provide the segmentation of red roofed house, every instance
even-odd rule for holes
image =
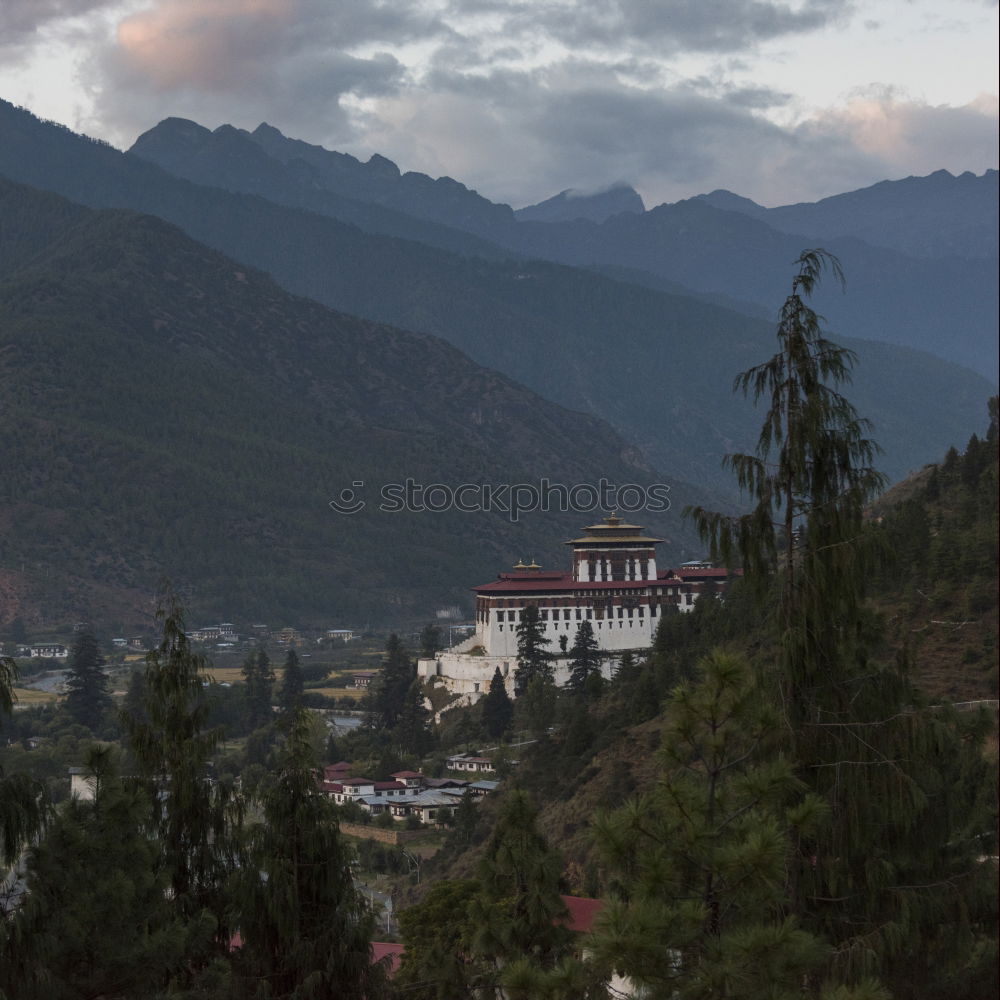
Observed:
[[[596,917],[605,905],[602,900],[593,898],[562,895],[561,898],[567,909],[569,915],[562,923],[572,931],[580,933],[588,933],[592,930]]]
[[[663,540],[645,535],[641,526],[624,523],[614,515],[584,529],[584,535],[565,544],[572,547],[572,572],[544,571],[539,565],[518,563],[511,572],[499,574],[495,581],[476,587],[476,633],[460,645],[418,661],[418,673],[424,678],[439,677],[450,691],[464,696],[472,704],[487,691],[495,670],[499,668],[509,693],[513,697],[517,650],[517,625],[526,607],[533,604],[538,608],[544,633],[551,641],[549,651],[559,651],[559,640],[565,636],[570,647],[581,622],[590,621],[599,649],[608,654],[601,668],[610,677],[623,651],[649,649],[659,621],[667,610],[690,611],[700,593],[716,592],[727,577],[727,571],[698,565],[677,570],[657,570],[655,547]],[[555,681],[562,686],[569,679],[569,658],[565,656],[554,662]]]
[[[421,788],[424,783],[424,775],[418,772],[407,770],[396,772],[390,775],[395,781],[402,782],[407,786]]]
[[[400,966],[404,947],[402,943],[388,942],[378,942],[372,941],[371,946],[372,960],[373,964],[383,962],[386,966],[390,977],[394,975]]]

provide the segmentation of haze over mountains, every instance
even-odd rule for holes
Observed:
[[[496,205],[451,179],[405,172],[380,156],[366,163],[288,139],[271,126],[261,125],[251,133],[224,125],[213,132],[189,122],[169,118],[138,138],[131,151],[189,179],[349,218],[339,210],[320,207],[316,192],[331,192],[474,234],[519,254],[580,266],[619,266],[647,272],[697,292],[728,296],[773,309],[785,292],[789,264],[803,247],[821,244],[841,258],[851,286],[847,297],[831,286],[820,291],[816,302],[836,333],[920,348],[995,378],[997,367],[997,253],[996,248],[997,172],[955,178],[943,170],[930,177],[887,183],[809,205],[767,210],[739,197],[706,196],[641,212],[641,200],[622,187],[587,198],[569,198],[566,193],[514,214],[507,205]],[[616,197],[622,201],[616,215],[608,210]],[[469,252],[453,242],[445,248]]]
[[[714,207],[749,215],[784,233],[807,233],[827,239],[853,237],[915,257],[926,258],[953,257],[996,260],[998,250],[998,232],[996,222],[998,207],[998,171],[989,170],[979,177],[968,171],[956,177],[941,169],[928,176],[881,182],[865,189],[832,196],[813,203],[794,204],[769,209],[725,190],[718,190],[699,198]]]
[[[93,208],[129,209],[165,218],[230,261],[147,217],[87,210],[10,184],[4,190],[0,253],[5,331],[5,385],[19,386],[4,414],[19,431],[6,435],[5,467],[25,469],[22,513],[34,528],[0,550],[0,571],[32,561],[32,537],[49,532],[36,560],[68,607],[84,592],[91,568],[111,593],[142,593],[156,567],[187,566],[208,607],[265,614],[268,607],[315,616],[331,605],[358,616],[461,600],[465,588],[519,556],[559,561],[559,543],[581,520],[536,514],[512,528],[504,518],[388,515],[376,523],[335,519],[325,503],[354,479],[393,481],[411,475],[432,481],[619,480],[670,482],[674,510],[665,520],[636,517],[670,536],[675,554],[701,554],[675,516],[684,505],[732,488],[719,463],[724,452],[753,448],[757,422],[749,405],[729,392],[733,375],[774,352],[773,323],[723,305],[746,299],[748,312],[776,311],[791,281],[790,261],[810,242],[701,199],[643,212],[625,187],[591,196],[560,195],[535,208],[557,220],[581,207],[592,219],[532,222],[452,181],[403,173],[379,156],[366,163],[286,138],[268,125],[249,133],[168,119],[124,154],[0,102],[0,174]],[[862,359],[850,397],[875,423],[887,474],[898,479],[982,427],[990,380],[918,350],[846,337],[847,325],[833,333]],[[936,296],[963,294],[968,316],[995,315],[995,261],[906,256],[851,239],[846,302],[859,293],[851,262],[868,261],[888,315],[920,311],[906,296],[923,294],[927,313],[945,311]],[[936,327],[941,354],[986,353],[978,325]],[[696,259],[748,258],[730,285],[702,276],[696,293],[686,287]],[[608,276],[532,256],[541,245],[556,259],[599,247]],[[65,526],[74,526],[66,574],[51,573]],[[267,271],[283,288],[364,320],[333,314],[276,287],[251,269]]]

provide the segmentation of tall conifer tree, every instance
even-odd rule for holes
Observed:
[[[571,671],[568,685],[576,694],[581,695],[594,689],[595,679],[599,682],[601,657],[599,647],[590,622],[583,620],[577,628],[573,645],[569,650]]]
[[[403,709],[407,694],[416,676],[416,669],[407,649],[396,633],[392,633],[387,640],[385,653],[373,696],[373,706],[376,724],[384,728],[394,728]]]
[[[185,918],[194,921],[210,913],[220,920],[223,909],[220,890],[230,863],[228,816],[215,788],[208,779],[210,759],[221,739],[221,731],[207,729],[209,705],[204,684],[207,678],[205,658],[194,653],[184,629],[183,611],[176,597],[168,593],[158,613],[164,631],[159,645],[147,654],[145,680],[146,693],[145,718],[121,715],[132,753],[147,789],[160,846],[160,863],[165,866],[174,904]],[[197,964],[200,956],[192,954],[192,964]]]
[[[6,868],[16,860],[25,844],[41,829],[48,812],[40,783],[24,774],[5,775],[0,766],[0,861]],[[18,675],[15,661],[11,657],[0,656],[0,716],[9,714],[14,704],[13,688]]]
[[[751,513],[735,518],[698,509],[690,513],[718,556],[742,563],[747,581],[762,592],[773,584],[778,598],[761,606],[773,609],[779,669],[769,672],[800,779],[827,804],[830,823],[812,836],[801,837],[789,864],[790,911],[834,946],[830,968],[838,978],[852,980],[873,973],[906,996],[917,979],[924,996],[967,996],[953,977],[982,943],[982,883],[996,877],[976,863],[976,847],[994,826],[977,807],[975,785],[985,777],[975,726],[960,725],[944,711],[927,708],[908,680],[905,656],[885,666],[875,659],[880,627],[865,603],[865,589],[874,554],[863,508],[884,482],[871,465],[878,449],[868,436],[869,427],[837,388],[849,380],[855,356],[822,336],[819,318],[805,302],[827,267],[840,279],[839,263],[823,251],[805,251],[780,317],[777,355],[736,378],[736,388],[768,404],[756,454],[728,457],[741,487],[757,500]]]
[[[469,904],[468,915],[471,926],[470,943],[472,955],[482,970],[480,980],[491,985],[480,995],[501,997],[507,994],[499,989],[510,964],[524,959],[536,973],[550,970],[568,953],[570,935],[563,922],[567,910],[559,894],[562,861],[537,828],[537,811],[526,792],[517,790],[506,797],[478,869],[479,891]]]
[[[401,753],[421,757],[433,746],[434,734],[430,726],[431,714],[424,704],[424,695],[419,679],[414,679],[405,695],[394,730],[395,742]]]
[[[372,964],[370,945],[375,920],[354,885],[350,869],[350,853],[340,833],[332,804],[316,791],[311,729],[307,713],[300,708],[288,718],[286,740],[278,771],[273,780],[264,783],[260,798],[261,820],[248,830],[248,860],[233,880],[242,942],[234,960],[242,998],[294,997],[298,1000],[324,1000],[334,996],[348,1000],[376,1000],[383,995],[383,969]]]
[[[148,997],[184,963],[188,933],[181,918],[171,908],[165,892],[167,880],[158,860],[160,846],[148,834],[148,804],[142,790],[119,779],[113,752],[109,747],[91,747],[84,764],[96,790],[93,801],[71,800],[61,808],[43,836],[27,855],[25,904],[14,913],[9,927],[9,954],[0,955],[0,987],[19,1000],[76,1000],[81,997]]]
[[[108,677],[104,669],[105,661],[96,638],[91,631],[87,630],[79,634],[73,646],[66,679],[66,710],[76,722],[93,730],[99,726],[103,718],[112,705],[112,700],[108,691]]]
[[[435,624],[426,624],[420,633],[420,658],[433,658],[436,652],[441,648],[442,640],[442,630],[440,626]]]
[[[801,788],[791,763],[780,755],[781,741],[775,713],[762,703],[746,664],[737,657],[717,652],[700,661],[698,683],[682,682],[673,693],[659,755],[660,777],[654,788],[615,813],[598,818],[598,841],[618,889],[603,918],[595,950],[599,966],[622,973],[652,997],[739,997],[748,1000],[801,997],[803,977],[821,967],[829,948],[785,915],[785,865],[794,834],[814,824],[826,808],[817,798],[806,798],[790,811],[785,804]]]
[[[513,704],[507,692],[503,677],[497,667],[491,680],[488,692],[482,701],[481,709],[483,725],[489,735],[495,739],[501,738],[510,728],[513,721],[514,709]]]
[[[241,672],[244,680],[247,711],[247,723],[250,730],[255,730],[273,721],[273,713],[272,709],[274,674],[270,664],[270,660],[263,646],[259,646],[244,662]]]
[[[283,712],[290,713],[300,706],[304,690],[304,678],[298,656],[294,648],[290,648],[286,656],[279,696],[280,705]]]
[[[531,681],[537,679],[551,682],[553,674],[551,659],[552,655],[546,648],[552,641],[546,636],[538,607],[530,603],[521,613],[516,629],[518,651],[515,678],[515,687],[518,694],[527,689]]]

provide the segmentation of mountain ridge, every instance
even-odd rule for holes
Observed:
[[[722,194],[660,205],[644,212],[598,212],[596,219],[561,217],[572,199],[549,199],[559,205],[551,220],[533,220],[493,204],[449,178],[423,179],[423,188],[456,194],[454,203],[449,198],[432,199],[434,205],[400,181],[388,179],[374,192],[366,182],[351,187],[359,169],[339,175],[338,191],[463,229],[520,258],[536,257],[580,268],[621,267],[652,274],[690,289],[696,295],[727,296],[730,300],[768,307],[783,293],[788,266],[804,245],[822,245],[840,257],[851,280],[851,296],[842,298],[831,288],[819,289],[816,306],[828,319],[833,331],[917,348],[967,366],[995,380],[999,356],[994,332],[999,321],[997,270],[993,257],[909,256],[898,248],[877,246],[869,238],[876,215],[866,203],[856,214],[864,224],[861,233],[776,223],[784,209],[761,209],[736,195],[726,199]],[[292,191],[278,182],[266,190],[255,175],[249,182],[229,154],[215,156],[211,163],[184,164],[181,175],[202,182],[295,203],[296,180]],[[929,213],[922,229],[941,245],[968,242],[969,231],[948,226],[953,198]],[[141,136],[132,150],[170,167],[170,157],[165,158],[152,144],[160,125]],[[979,179],[996,191],[995,175],[973,180],[978,182],[966,202],[989,218]],[[904,209],[885,210],[903,227],[918,228],[911,220],[913,199],[904,197]],[[831,213],[835,220],[847,215],[839,201],[830,208],[819,202],[808,210]],[[304,207],[335,215],[344,212],[313,199]],[[879,184],[849,197],[880,198]],[[228,133],[226,125],[210,134],[221,144]],[[453,237],[446,247],[461,254],[467,252]],[[898,200],[901,182],[886,182]],[[275,140],[287,147],[297,142],[283,137]],[[941,178],[928,180],[935,187],[941,187]],[[326,158],[345,155],[321,151]]]
[[[773,353],[774,325],[701,302],[598,277],[590,272],[545,262],[493,262],[453,255],[436,248],[370,234],[337,220],[176,178],[157,166],[39,122],[26,113],[11,114],[0,107],[0,173],[30,175],[36,183],[95,207],[128,207],[168,218],[198,240],[271,274],[290,291],[375,321],[443,336],[480,364],[502,371],[557,403],[576,410],[590,408],[643,450],[671,482],[695,482],[705,491],[730,486],[720,462],[727,452],[752,450],[750,406],[730,394],[731,377]],[[985,381],[927,356],[882,345],[849,341],[863,360],[856,378],[860,410],[877,422],[887,474],[896,479],[919,467],[972,425],[992,387]],[[773,311],[787,292],[787,267],[771,303]],[[931,415],[922,400],[948,398],[948,406]],[[620,360],[608,352],[611,345],[620,345]],[[675,493],[679,506],[690,501]]]

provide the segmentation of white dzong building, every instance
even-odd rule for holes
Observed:
[[[565,636],[571,649],[578,626],[589,620],[600,650],[606,654],[601,670],[610,677],[624,651],[648,649],[663,613],[690,611],[699,594],[725,582],[728,572],[701,564],[676,570],[658,570],[655,547],[663,540],[645,535],[642,526],[624,523],[613,514],[600,523],[586,527],[582,536],[567,543],[573,550],[572,572],[549,572],[534,564],[519,564],[490,583],[476,587],[476,632],[464,642],[431,658],[418,660],[418,672],[422,678],[437,677],[451,692],[467,696],[470,703],[486,692],[498,667],[509,694],[514,697],[514,674],[517,664],[517,624],[526,607],[537,606],[545,636],[551,640],[547,650],[557,657],[553,662],[556,684],[565,684],[570,673],[569,656],[560,656],[560,637]]]

